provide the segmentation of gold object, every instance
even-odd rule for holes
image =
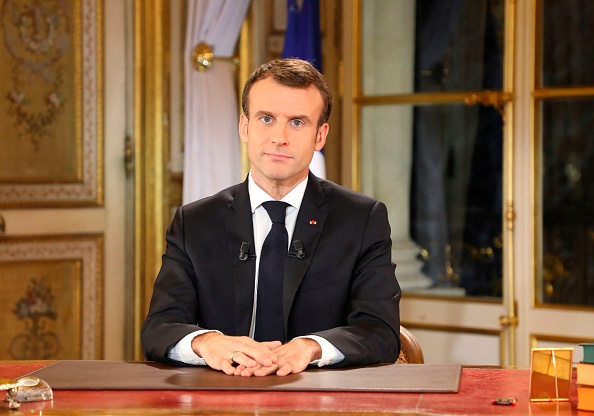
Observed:
[[[134,147],[131,136],[126,136],[125,141],[124,164],[126,177],[132,176],[134,172]]]
[[[572,364],[573,348],[533,348],[532,352],[530,386],[530,401],[569,401],[570,388],[572,373]]]
[[[505,105],[513,100],[512,94],[506,92],[502,92],[486,90],[487,91],[475,92],[471,93],[466,96],[464,100],[465,104],[470,105],[480,104],[484,106],[490,106],[495,108],[500,114],[503,120],[505,121]]]
[[[202,72],[211,67],[213,62],[214,57],[212,47],[204,42],[201,42],[197,45],[196,45],[192,52],[191,60],[193,65],[195,69]]]
[[[4,219],[3,216],[0,215],[0,234],[3,234],[6,230],[6,224]]]
[[[18,409],[21,405],[15,399],[19,385],[16,380],[0,378],[0,391],[7,391],[6,399],[9,403],[9,409]]]

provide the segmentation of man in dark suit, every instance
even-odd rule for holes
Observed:
[[[261,66],[249,78],[243,91],[239,131],[242,142],[247,143],[251,169],[246,181],[178,209],[167,233],[167,248],[155,285],[149,312],[142,329],[141,339],[145,358],[180,365],[206,365],[231,375],[262,376],[274,373],[280,376],[303,371],[308,365],[352,366],[395,361],[399,353],[399,304],[401,293],[391,260],[391,239],[386,207],[381,202],[316,177],[308,171],[313,152],[324,147],[329,127],[327,121],[331,111],[332,99],[323,76],[307,62],[295,59],[280,59]],[[265,238],[271,227],[265,201],[286,201],[285,224],[289,245],[280,286],[280,335],[273,339],[254,340],[264,302],[258,295],[269,293],[257,283],[264,270],[259,263]]]

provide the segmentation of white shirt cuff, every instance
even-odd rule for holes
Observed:
[[[322,350],[322,355],[320,359],[310,362],[311,365],[316,365],[319,367],[335,364],[341,362],[345,358],[341,351],[336,348],[335,346],[325,339],[319,336],[313,335],[307,335],[309,336],[296,337],[299,338],[307,338],[312,339],[317,342],[320,346]]]
[[[205,360],[197,355],[193,350],[191,346],[192,341],[195,337],[208,332],[218,332],[220,331],[206,330],[198,330],[187,335],[178,342],[167,354],[168,358],[177,361],[187,364],[196,365],[206,365]]]

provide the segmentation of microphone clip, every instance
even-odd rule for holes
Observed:
[[[249,256],[250,257],[248,253],[249,253],[250,244],[246,242],[242,242],[240,247],[239,260],[244,261],[248,260]]]
[[[293,242],[293,246],[295,250],[294,252],[290,252],[288,253],[291,257],[295,257],[299,259],[301,259],[305,258],[305,252],[302,241],[300,240],[296,240],[294,241]]]

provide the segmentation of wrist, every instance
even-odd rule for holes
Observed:
[[[309,338],[298,338],[303,342],[304,342],[307,348],[310,352],[310,362],[321,359],[322,355],[322,350],[321,346],[316,340]]]
[[[207,332],[196,336],[192,339],[191,344],[192,349],[198,357],[203,358],[203,354],[202,352],[204,348],[205,344],[208,340],[214,336],[219,335],[219,332]]]

